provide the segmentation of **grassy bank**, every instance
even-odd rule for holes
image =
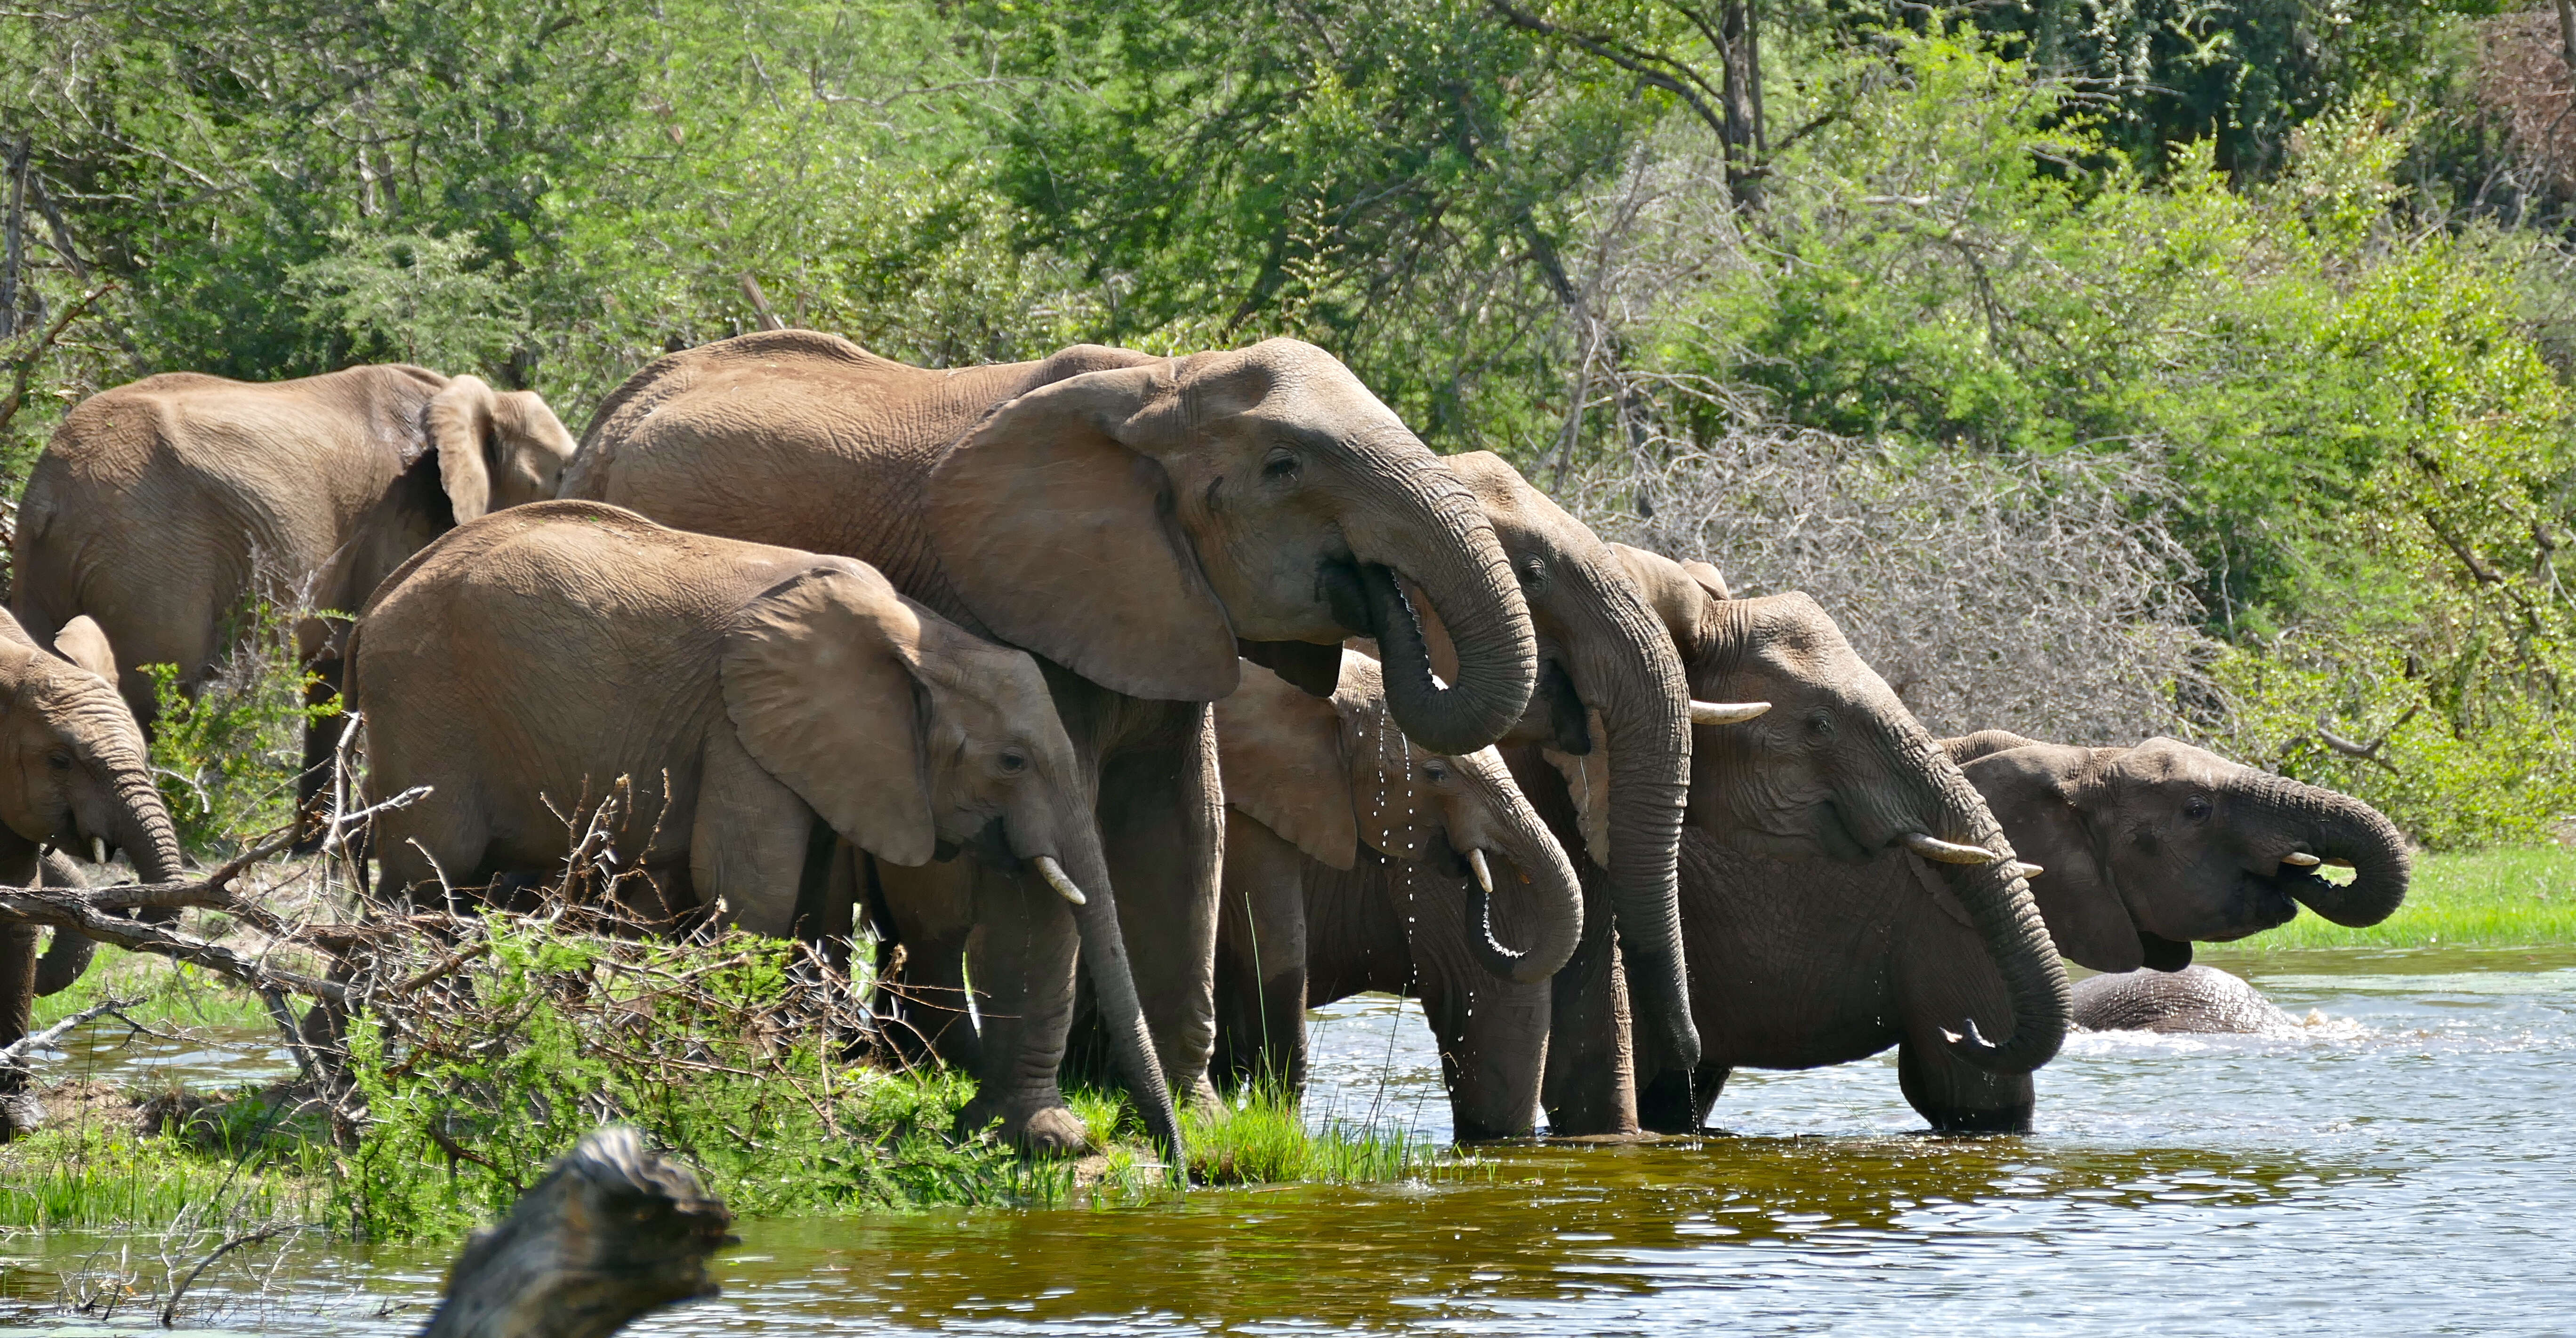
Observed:
[[[2225,946],[2225,952],[2263,952],[2334,948],[2520,947],[2576,946],[2576,851],[2553,846],[2419,857],[2405,904],[2386,922],[2363,928],[2346,928],[2304,911],[2290,924]]]

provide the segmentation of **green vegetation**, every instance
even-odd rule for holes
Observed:
[[[144,665],[154,682],[157,713],[150,750],[151,762],[183,845],[189,852],[231,854],[230,842],[239,835],[276,829],[290,818],[308,723],[339,711],[337,700],[308,705],[309,688],[321,680],[300,670],[296,628],[303,614],[261,595],[235,617],[239,637],[232,651],[211,668],[193,694],[180,688],[176,665]]]
[[[163,1228],[189,1214],[200,1219],[238,1214],[257,1220],[320,1220],[328,1200],[327,1183],[320,1174],[324,1160],[307,1150],[280,1163],[266,1145],[237,1156],[219,1146],[133,1131],[130,1118],[122,1124],[46,1130],[21,1138],[0,1149],[0,1227],[51,1229]]]
[[[108,999],[135,999],[141,1002],[121,1011],[138,1024],[157,1029],[200,1027],[233,1028],[268,1028],[273,1025],[261,1002],[226,978],[171,959],[99,945],[88,971],[67,989],[34,1002],[33,1024],[38,1030]]]
[[[2535,947],[2576,946],[2576,851],[2553,846],[2425,856],[2418,861],[2404,906],[2386,922],[2365,928],[2344,928],[2306,911],[2289,924],[2217,950],[2227,953],[2288,951],[2330,948]]]

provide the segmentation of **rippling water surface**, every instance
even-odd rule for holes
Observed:
[[[2309,1026],[2282,1038],[2079,1035],[2039,1078],[2039,1133],[2024,1139],[1919,1137],[1890,1058],[1802,1074],[1737,1074],[1717,1114],[1732,1136],[1640,1145],[1499,1148],[1456,1184],[1199,1192],[1168,1206],[745,1223],[743,1245],[718,1261],[725,1298],[646,1321],[635,1334],[956,1332],[984,1334],[1402,1331],[1484,1334],[1771,1332],[2046,1334],[2112,1332],[2576,1334],[2576,952],[2317,955],[2239,968]],[[216,1320],[234,1333],[400,1333],[416,1328],[445,1256],[319,1249],[298,1252],[267,1299],[244,1298]],[[1448,1118],[1421,1020],[1382,1000],[1356,1000],[1325,1015],[1312,1110],[1405,1123],[1444,1136]],[[0,1336],[93,1332],[38,1318],[58,1271],[96,1242],[0,1241],[8,1261]]]

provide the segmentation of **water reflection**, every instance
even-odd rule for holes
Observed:
[[[747,1224],[744,1246],[720,1262],[727,1298],[647,1322],[637,1333],[1291,1333],[1387,1331],[1475,1334],[1785,1332],[2058,1334],[2072,1330],[2285,1333],[2407,1332],[2554,1333],[2576,1327],[2566,1263],[2576,1223],[2576,955],[2475,960],[2307,955],[2292,966],[2233,962],[2296,1014],[2318,1008],[2328,1021],[2291,1037],[2080,1036],[2039,1079],[2038,1136],[1983,1140],[1919,1137],[1886,1061],[1800,1074],[1737,1074],[1717,1112],[1733,1135],[1639,1146],[1520,1146],[1489,1152],[1463,1174],[1428,1185],[1200,1193],[1156,1207]],[[1385,1000],[1353,1000],[1331,1011],[1317,1029],[1315,1111],[1447,1129],[1436,1064],[1418,1016]],[[439,1257],[300,1250],[283,1296],[243,1303],[215,1323],[271,1333],[408,1333],[419,1313],[384,1310],[434,1293]],[[72,1243],[18,1240],[5,1291],[35,1300]]]

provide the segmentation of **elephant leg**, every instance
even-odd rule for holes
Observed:
[[[704,749],[699,793],[691,827],[689,871],[697,897],[706,904],[722,903],[725,920],[747,931],[780,939],[794,933],[799,898],[817,819],[803,800],[750,757],[731,728],[720,726],[710,730]]]
[[[1079,940],[1069,906],[1044,883],[975,864],[973,868],[974,922],[967,955],[982,1052],[973,1067],[979,1093],[958,1116],[961,1130],[976,1130],[999,1121],[1001,1137],[1036,1152],[1079,1152],[1089,1145],[1088,1134],[1067,1106],[1057,1083],[1073,1013]]]
[[[1585,933],[1576,951],[1552,981],[1551,1018],[1543,1096],[1551,1132],[1559,1136],[1637,1133],[1640,1127],[1634,1083],[1635,1057],[1624,981],[1618,965],[1611,910],[1596,870],[1585,869]]]
[[[1222,914],[1218,933],[1215,985],[1218,1024],[1214,1067],[1219,1078],[1231,1085],[1280,1084],[1293,1093],[1302,1091],[1308,1065],[1304,1017],[1307,994],[1307,951],[1302,853],[1258,823],[1237,814],[1229,814]]]
[[[31,924],[0,925],[0,1047],[24,1039],[31,1027],[42,928]],[[45,1117],[42,1107],[28,1090],[31,1074],[22,1061],[0,1067],[0,1143],[37,1127]],[[13,886],[34,886],[40,877],[37,848],[10,833],[0,832],[0,882]]]
[[[319,852],[343,779],[336,774],[338,753],[349,723],[343,711],[317,712],[340,703],[344,662],[336,653],[307,663],[307,672],[313,676],[304,689],[304,704],[307,709],[303,751],[303,767],[297,782],[295,815],[296,837],[290,853],[301,856]]]
[[[1899,1044],[1900,1085],[1909,1104],[1939,1132],[1973,1134],[2025,1134],[2031,1131],[2035,1092],[2032,1075],[1991,1073],[1958,1060],[1911,1036]]]
[[[1103,840],[1136,986],[1165,1078],[1176,1090],[1212,1100],[1207,1074],[1215,1039],[1214,964],[1224,838],[1222,794],[1216,774],[1212,714],[1205,706],[1191,706],[1194,717],[1146,745],[1119,752],[1104,766],[1099,810]]]
[[[878,894],[875,918],[882,943],[878,1014],[885,1020],[890,1043],[899,1054],[914,1058],[927,1054],[970,1072],[980,1071],[984,1052],[968,1007],[966,961],[975,921],[976,865],[964,858],[910,867],[870,860]],[[898,971],[892,963],[897,951],[902,962]]]
[[[1422,1008],[1439,1047],[1445,1086],[1449,1093],[1456,1139],[1465,1143],[1533,1135],[1549,1048],[1550,983],[1519,984],[1486,976],[1474,962],[1431,959],[1427,953],[1418,962]]]

